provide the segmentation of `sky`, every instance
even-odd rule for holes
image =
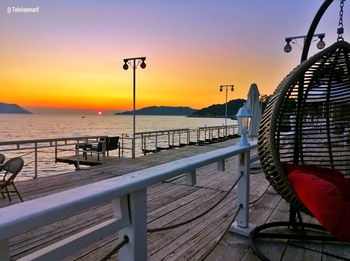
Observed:
[[[42,0],[0,0],[0,74],[1,102],[18,104],[33,111],[38,110],[52,112],[56,109],[80,109],[98,111],[132,109],[132,70],[125,71],[122,67],[124,58],[145,56],[147,67],[136,71],[136,108],[151,106],[187,106],[198,109],[211,105],[225,102],[225,94],[219,91],[219,85],[232,84],[236,87],[233,92],[229,92],[228,99],[246,98],[251,83],[257,83],[261,94],[272,94],[283,77],[296,66],[300,60],[302,41],[298,41],[289,55],[283,52],[286,37],[306,34],[315,13],[323,1],[319,0],[175,0],[171,1],[157,0],[120,1],[116,0],[62,0],[58,1]],[[326,33],[325,41],[328,46],[335,41],[338,22],[339,1],[335,0],[321,22],[316,32]],[[14,13],[13,7],[39,7],[39,13]],[[345,39],[349,31],[347,30],[349,9],[345,6]],[[311,54],[317,51],[314,41]],[[10,6],[11,14],[6,13]]]

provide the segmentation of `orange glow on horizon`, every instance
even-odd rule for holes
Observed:
[[[146,56],[146,69],[137,69],[136,105],[137,109],[149,106],[186,106],[197,109],[225,102],[225,94],[219,91],[219,86],[225,84],[235,84],[235,92],[229,92],[228,100],[246,97],[251,83],[257,83],[261,94],[271,94],[283,76],[292,68],[290,64],[279,63],[284,54],[273,46],[254,48],[240,37],[221,42],[208,35],[208,43],[195,34],[184,35],[185,40],[175,34],[164,35],[160,33],[168,33],[168,29],[157,34],[139,39],[127,39],[134,44],[127,44],[119,39],[131,33],[115,32],[116,38],[108,38],[110,42],[90,34],[83,25],[81,35],[71,35],[51,30],[47,35],[43,32],[43,39],[26,38],[20,34],[9,35],[1,42],[0,69],[1,102],[18,104],[24,107],[101,110],[131,110],[133,101],[132,84],[132,70],[122,70],[123,59],[131,54],[138,56]],[[53,20],[49,26],[59,26],[61,20]],[[213,28],[207,33],[226,35]],[[107,37],[109,32],[102,35]]]
[[[22,63],[12,59],[13,64],[0,72],[0,86],[11,86],[3,89],[1,102],[16,103],[25,107],[42,107],[105,110],[132,110],[132,70],[124,71],[121,67],[123,62],[111,64],[111,61],[106,60],[100,61],[96,66],[94,58],[89,64],[80,56],[73,57],[66,53],[76,63],[65,65],[61,58],[54,57],[45,64]],[[270,94],[278,81],[278,74],[271,78],[271,67],[261,67],[260,63],[223,61],[190,59],[185,62],[171,56],[161,60],[155,53],[155,58],[149,57],[147,61],[147,68],[143,70],[137,69],[136,105],[138,109],[149,106],[187,106],[197,109],[225,102],[225,95],[219,91],[219,85],[226,84],[235,84],[235,92],[229,92],[228,100],[246,97],[250,84],[254,82],[258,84],[261,94]],[[255,72],[253,77],[251,73],[253,68]],[[7,62],[0,62],[1,67]]]

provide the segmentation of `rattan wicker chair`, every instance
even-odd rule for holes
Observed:
[[[5,172],[5,174],[0,182],[0,192],[3,198],[5,198],[5,192],[11,202],[11,198],[10,193],[16,193],[21,201],[23,202],[23,200],[14,183],[15,179],[22,169],[24,165],[24,161],[21,157],[17,157],[9,160],[3,165],[3,169]],[[11,186],[12,186],[14,190],[9,190],[10,185]]]
[[[256,238],[269,238],[315,240],[335,240],[329,236],[310,236],[304,230],[308,228],[325,231],[322,226],[302,222],[300,212],[312,215],[308,208],[299,199],[291,182],[288,178],[285,168],[285,164],[295,164],[321,166],[341,171],[346,178],[350,177],[350,144],[349,140],[350,120],[350,44],[344,41],[341,36],[337,42],[308,59],[304,56],[304,61],[291,72],[278,86],[266,107],[260,127],[258,142],[258,148],[261,164],[267,179],[275,190],[290,204],[290,210],[289,221],[269,223],[258,227],[251,232],[251,245],[254,252],[263,260],[269,260],[256,248]],[[308,34],[309,45],[317,25],[324,12],[332,2],[332,0],[326,0],[316,16]],[[265,231],[275,227],[292,228],[292,233],[282,233],[270,234]]]
[[[349,140],[350,120],[350,43],[339,41],[301,64],[286,77],[278,87],[266,108],[260,128],[259,141],[259,151],[261,163],[267,178],[275,190],[296,207],[305,212],[309,212],[298,199],[295,194],[292,186],[288,179],[283,166],[286,163],[323,166],[337,169],[346,174],[350,171],[350,144]]]

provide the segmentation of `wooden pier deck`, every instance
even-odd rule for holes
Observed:
[[[257,260],[249,248],[248,239],[241,236],[226,232],[237,210],[234,189],[225,199],[224,196],[231,187],[236,177],[235,158],[226,159],[226,171],[218,171],[215,163],[197,170],[197,184],[193,186],[186,185],[184,176],[151,186],[147,191],[148,199],[148,229],[160,228],[180,223],[192,219],[210,208],[216,206],[210,212],[199,218],[178,227],[167,230],[148,233],[148,260]],[[234,140],[212,144],[205,146],[190,146],[170,151],[164,151],[133,159],[126,159],[116,158],[102,166],[97,166],[86,170],[16,182],[17,186],[26,201],[64,190],[168,162],[178,159],[191,156],[234,144]],[[13,260],[17,260],[25,254],[30,253],[46,245],[106,220],[112,216],[111,206],[107,204],[89,210],[69,218],[15,237],[10,240],[10,251]],[[268,220],[287,219],[288,215],[287,206],[279,196],[265,193],[268,187],[267,182],[262,174],[251,174],[251,221],[256,224],[262,224]],[[301,250],[290,244],[286,244],[286,250],[278,244],[276,245],[267,245],[266,249],[276,257],[285,257],[271,260],[338,260],[327,257],[318,259],[321,255],[311,251]],[[68,258],[65,260],[99,260],[107,254],[118,242],[117,235],[102,239],[98,242]],[[350,251],[342,246],[336,246],[338,255],[343,249],[343,256],[350,258]],[[0,201],[0,208],[11,204],[6,198]],[[18,203],[16,199],[12,204]]]

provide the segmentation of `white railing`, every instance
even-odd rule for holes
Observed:
[[[232,146],[149,168],[65,191],[0,209],[0,260],[10,260],[9,239],[26,232],[52,223],[99,205],[112,202],[114,217],[109,220],[50,245],[24,257],[18,260],[59,260],[76,252],[104,237],[117,233],[121,239],[128,236],[129,242],[119,250],[119,260],[147,260],[147,187],[165,180],[170,179],[185,173],[187,182],[193,186],[196,182],[196,169],[217,162],[220,169],[224,169],[224,159],[238,155],[238,172],[241,178],[238,184],[238,204],[240,211],[237,220],[237,226],[243,230],[249,228],[249,181],[250,151],[258,146],[254,144],[246,147]]]
[[[139,156],[151,152],[155,153],[165,149],[171,149],[176,147],[180,147],[188,145],[201,144],[208,142],[215,142],[220,140],[224,140],[228,138],[232,138],[238,129],[237,125],[221,125],[217,126],[208,126],[196,128],[169,129],[152,131],[140,132],[135,133],[135,148],[132,147],[133,138],[126,134],[121,134],[121,152],[122,158],[125,154],[125,151],[130,151],[135,150],[135,155]]]
[[[33,165],[34,178],[38,178],[39,168],[38,163],[41,162],[41,157],[46,153],[53,154],[56,163],[59,152],[70,152],[73,154],[77,154],[78,166],[79,164],[79,149],[77,149],[76,145],[92,142],[97,142],[101,139],[103,139],[107,136],[99,136],[93,136],[71,137],[59,138],[39,139],[27,140],[5,141],[0,141],[0,153],[11,153],[15,156],[25,157],[26,165]],[[46,150],[44,149],[48,149],[52,147],[52,151]]]

